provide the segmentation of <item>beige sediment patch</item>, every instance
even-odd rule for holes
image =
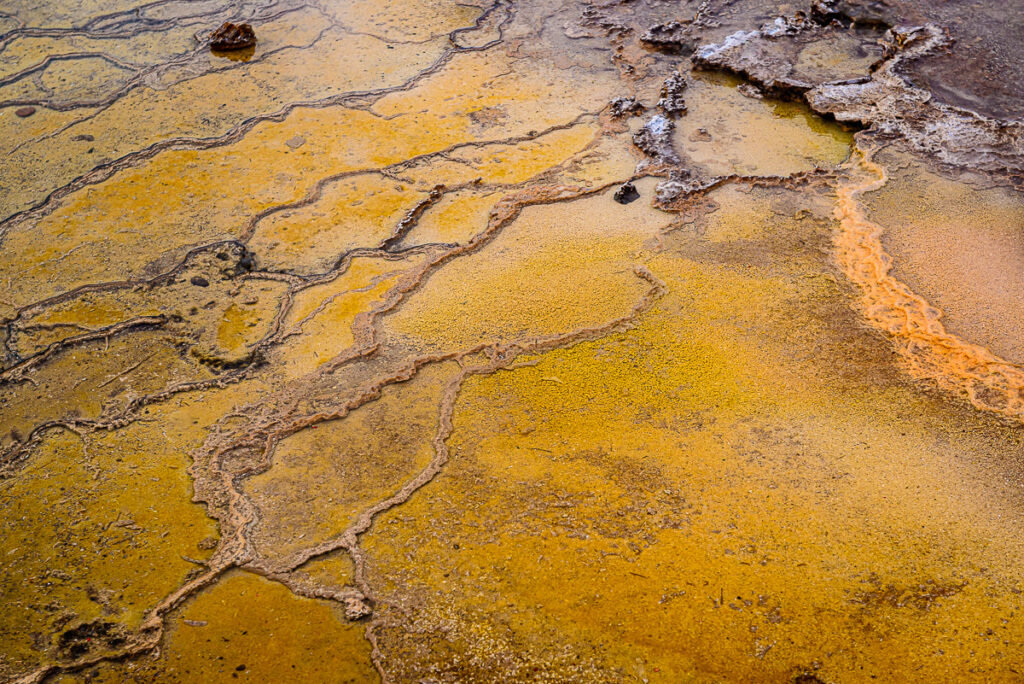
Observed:
[[[642,292],[645,284],[633,274],[634,254],[670,220],[668,216],[643,202],[622,205],[615,203],[609,191],[568,202],[525,207],[520,215],[478,253],[453,262],[428,279],[384,325],[389,333],[402,336],[429,350],[473,348],[478,345],[551,334],[599,323],[627,312]],[[654,178],[638,184],[647,196],[653,194]]]
[[[291,309],[282,324],[280,332],[282,345],[267,352],[274,365],[273,373],[289,378],[296,378],[319,369],[323,365],[353,352],[357,343],[365,344],[366,340],[358,339],[354,327],[385,301],[396,287],[418,276],[425,264],[426,256],[412,255],[400,260],[361,257],[352,259],[346,271],[330,281],[300,290],[294,297]]]
[[[259,554],[261,567],[289,566],[287,558],[344,532],[364,510],[391,495],[429,463],[433,455],[431,439],[435,433],[441,392],[457,370],[456,364],[437,364],[426,368],[409,381],[386,388],[379,399],[354,411],[342,420],[325,422],[281,440],[276,445],[269,470],[246,481],[243,491],[260,510],[260,518],[252,527],[250,537]],[[303,491],[302,496],[293,496],[294,491]]]
[[[376,35],[393,43],[422,42],[444,35],[462,27],[472,26],[483,10],[484,1],[456,3],[445,0],[428,0],[424,2],[389,2],[383,3],[378,0],[356,0],[337,7],[328,5],[323,10],[348,30]]]
[[[342,255],[358,247],[375,248],[391,236],[402,217],[426,197],[428,193],[404,187],[402,183],[376,174],[366,174],[352,177],[330,185],[314,203],[272,215],[259,222],[249,243],[261,264],[270,269],[285,269],[300,273],[319,273],[329,271]]]
[[[717,73],[701,73],[686,93],[688,113],[677,122],[674,137],[675,149],[713,175],[785,175],[810,171],[816,168],[834,168],[849,155],[853,134],[834,123],[824,121],[802,103],[749,98],[736,89],[742,82],[739,78]]]
[[[292,681],[372,682],[376,679],[362,625],[346,621],[338,606],[330,602],[299,597],[280,584],[246,572],[234,571],[197,595],[187,604],[169,616],[166,642],[155,658],[145,658],[123,663],[106,663],[88,670],[89,682],[157,681],[173,683],[227,681],[250,679],[254,681],[279,681],[282,677]],[[81,676],[65,675],[53,681],[69,684],[81,680]]]
[[[49,431],[34,452],[30,463],[13,479],[0,480],[0,498],[5,514],[1,522],[6,549],[0,561],[0,590],[5,608],[0,613],[0,652],[5,656],[1,665],[20,672],[44,663],[120,651],[128,634],[139,626],[149,608],[178,586],[208,556],[211,547],[200,542],[216,534],[216,527],[200,507],[189,502],[190,484],[185,451],[201,432],[188,435],[181,430],[195,430],[191,421],[166,420],[173,411],[150,412],[153,422],[139,422],[116,432],[79,436],[60,430]],[[89,623],[101,626],[96,633],[61,635]]]
[[[234,144],[207,150],[167,150],[140,167],[129,169],[58,202],[47,216],[13,225],[5,237],[0,262],[7,306],[22,306],[87,283],[155,275],[178,261],[191,246],[220,239],[245,238],[263,213],[309,202],[326,178],[377,170],[425,155],[439,155],[452,146],[521,137],[550,128],[566,127],[589,110],[599,108],[611,92],[607,85],[597,86],[566,109],[562,94],[574,86],[571,73],[554,72],[532,65],[508,73],[501,62],[485,52],[458,55],[447,68],[410,90],[388,96],[376,104],[377,114],[342,107],[297,109],[283,121],[262,123]],[[592,139],[594,128],[585,125],[511,154],[512,161],[525,164],[520,171],[508,171],[496,159],[484,160],[498,177],[522,181],[575,154]],[[471,111],[505,103],[509,119],[500,129],[479,129],[467,118]],[[332,228],[325,237],[327,245],[299,237],[299,264],[323,264],[331,250]],[[284,143],[300,134],[308,142],[294,151]],[[330,226],[330,214],[323,216],[328,226],[302,224],[315,233]],[[514,102],[506,102],[505,88],[520,93]],[[434,88],[454,88],[454,97]]]
[[[72,181],[102,162],[109,162],[168,139],[167,131],[175,131],[174,138],[218,138],[257,113],[266,116],[296,102],[320,100],[354,90],[370,90],[401,84],[439,57],[445,46],[437,39],[432,46],[403,44],[394,46],[371,36],[346,34],[333,28],[309,48],[284,50],[243,68],[207,73],[156,91],[145,88],[133,90],[94,116],[62,130],[59,134],[35,140],[8,156],[10,184],[2,195],[6,216],[42,200],[47,193]],[[299,40],[302,45],[326,28],[322,17],[314,15],[309,18],[315,25]],[[91,153],[86,155],[73,138],[85,134],[94,136]],[[309,69],[310,60],[336,65],[328,79],[324,70]],[[133,113],[146,111],[144,119]],[[278,85],[270,89],[266,84],[271,81]],[[36,172],[46,167],[46,175]]]
[[[1020,541],[1014,531],[1019,468],[1005,457],[1020,450],[1020,431],[943,398],[927,397],[892,369],[887,342],[859,328],[848,290],[836,281],[827,248],[833,225],[828,220],[794,216],[792,208],[808,204],[806,195],[767,187],[740,194],[724,187],[711,195],[724,209],[706,215],[703,232],[685,227],[665,236],[663,250],[637,255],[665,285],[665,294],[625,330],[541,355],[526,355],[504,370],[466,379],[458,394],[444,448],[451,458],[436,479],[400,507],[383,513],[364,539],[368,580],[379,591],[373,625],[388,676],[397,681],[428,675],[450,680],[647,681],[785,681],[806,670],[829,682],[856,671],[894,680],[911,673],[941,673],[954,662],[978,682],[1009,676],[1023,654],[1017,644]],[[990,641],[963,640],[963,632],[982,633],[996,623]],[[745,206],[752,229],[738,231]],[[829,197],[823,194],[813,204],[827,213]],[[771,247],[772,258],[748,259]]]
[[[938,173],[926,161],[891,144],[876,152],[873,161],[885,167],[889,179],[883,187],[859,196],[868,219],[884,227],[882,245],[893,260],[891,274],[944,313],[942,319],[947,332],[991,350],[996,355],[1016,365],[1024,364],[1024,251],[1021,240],[1024,217],[1024,192],[971,171]]]
[[[800,49],[793,64],[792,77],[813,83],[853,79],[869,73],[871,66],[882,58],[882,48],[877,42],[877,34],[867,30],[863,31],[868,35],[858,35],[855,29],[845,32],[839,32],[825,40],[811,42]]]
[[[213,374],[194,359],[178,353],[175,337],[159,329],[143,329],[130,336],[120,335],[108,341],[102,338],[62,350],[49,359],[44,366],[32,372],[27,379],[0,385],[0,446],[6,447],[13,442],[24,441],[38,425],[53,421],[96,420],[106,412],[115,414],[136,399],[165,388],[170,382],[207,379]]]
[[[250,245],[262,265],[268,268],[307,273],[326,272],[343,256],[354,248],[378,248],[397,234],[402,220],[428,199],[430,191],[449,192],[446,183],[456,186],[482,184],[494,191],[494,187],[519,184],[573,157],[592,143],[599,130],[595,124],[582,123],[519,143],[480,144],[473,141],[439,158],[436,166],[430,159],[408,171],[401,169],[389,170],[388,174],[368,173],[344,178],[316,189],[311,201],[267,216],[256,223]],[[468,238],[484,229],[487,218],[451,227]],[[460,217],[445,215],[434,217],[430,221],[455,221],[479,215],[468,204]],[[434,184],[424,187],[423,179],[431,179]],[[416,223],[416,232],[420,233],[422,221]],[[444,242],[454,241],[450,232]],[[401,172],[401,181],[393,176]]]
[[[849,165],[850,178],[840,182],[836,190],[838,201],[836,216],[841,225],[836,238],[837,256],[846,274],[862,291],[861,307],[869,322],[891,336],[904,362],[915,376],[932,380],[945,389],[966,396],[976,407],[1016,418],[1024,418],[1024,369],[999,357],[987,349],[949,333],[941,321],[943,313],[892,275],[892,258],[885,250],[881,240],[884,227],[868,219],[860,195],[880,189],[889,179],[886,168],[872,160],[871,151],[858,151]]]

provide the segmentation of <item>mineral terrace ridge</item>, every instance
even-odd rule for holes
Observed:
[[[0,682],[801,682],[1018,682],[1024,673],[1024,4],[989,0],[662,1],[437,0],[9,2],[0,7]]]

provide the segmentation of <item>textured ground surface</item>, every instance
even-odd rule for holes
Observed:
[[[1019,681],[1024,674],[1024,149],[1021,11],[1014,2],[657,0],[575,2],[476,0],[13,2],[0,7],[0,630],[0,680],[16,682],[344,682]],[[246,51],[210,53],[207,36],[225,20],[250,22],[258,42]]]

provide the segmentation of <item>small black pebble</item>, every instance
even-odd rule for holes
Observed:
[[[256,269],[256,265],[255,260],[251,254],[245,252],[239,260],[237,270],[240,272],[250,272]]]
[[[203,277],[197,276],[193,276],[190,280],[191,284],[202,287],[206,287],[209,286],[209,281]]]
[[[246,669],[246,667],[243,663],[235,668],[237,672],[238,671],[242,671]]]
[[[457,544],[453,544],[453,548],[457,550],[460,549],[460,545],[456,543]]]
[[[632,202],[639,198],[640,196],[633,183],[627,182],[618,189],[614,194],[613,199],[617,202],[624,205]]]

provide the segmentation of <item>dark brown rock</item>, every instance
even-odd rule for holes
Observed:
[[[639,193],[633,183],[628,182],[624,184],[614,193],[613,198],[617,203],[625,205],[634,201],[640,197]]]
[[[30,116],[34,114],[36,110],[35,107],[30,106],[26,106],[15,110],[15,115],[21,118],[25,118]]]
[[[210,48],[217,51],[228,51],[246,49],[254,46],[256,42],[256,37],[251,25],[247,23],[235,24],[226,21],[222,26],[212,33],[210,39]]]

